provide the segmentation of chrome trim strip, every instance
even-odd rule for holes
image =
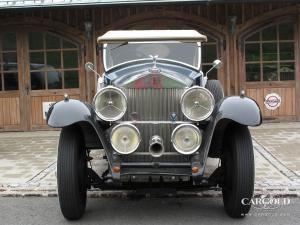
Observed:
[[[191,124],[194,122],[190,121],[173,121],[175,122],[171,121],[117,121],[114,123],[121,124],[125,124],[123,123],[132,124]]]
[[[136,151],[131,154],[132,155],[139,155],[146,156],[150,156],[152,155],[148,152],[140,152]],[[163,156],[167,156],[165,155],[172,156],[177,156],[181,155],[180,153],[176,152],[165,152],[161,155]]]

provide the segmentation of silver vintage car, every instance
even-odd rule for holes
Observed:
[[[187,190],[222,189],[224,206],[228,215],[235,218],[242,217],[249,212],[254,183],[254,159],[252,142],[248,126],[259,126],[262,121],[260,109],[255,101],[245,96],[244,91],[238,96],[224,97],[222,86],[218,80],[208,80],[208,73],[213,69],[218,69],[221,65],[221,60],[215,60],[211,69],[205,75],[201,70],[201,43],[206,41],[207,37],[194,30],[141,30],[137,31],[109,31],[97,39],[103,56],[104,74],[97,74],[92,63],[86,63],[86,71],[92,71],[98,75],[97,92],[91,103],[70,99],[66,94],[64,100],[53,105],[47,115],[47,121],[50,127],[62,128],[58,148],[57,175],[59,200],[62,213],[68,219],[79,219],[85,211],[87,190],[93,188],[104,190],[114,190],[161,189]],[[107,170],[100,175],[89,166],[91,150],[104,151],[104,157],[107,161]],[[219,159],[219,165],[208,177],[205,172],[208,157]]]

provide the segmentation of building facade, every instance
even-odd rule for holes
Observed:
[[[210,78],[219,79],[224,87],[225,95],[239,94],[241,90],[245,90],[246,95],[256,100],[260,106],[265,120],[287,120],[292,121],[300,119],[300,1],[275,1],[271,3],[263,3],[255,1],[220,1],[155,1],[151,3],[137,4],[138,0],[119,3],[115,1],[93,1],[83,4],[70,4],[53,5],[54,0],[49,4],[45,1],[31,1],[29,5],[17,3],[26,1],[0,1],[0,131],[19,131],[48,129],[44,117],[45,104],[63,99],[64,93],[68,93],[72,98],[90,101],[95,94],[96,78],[94,74],[85,71],[84,64],[88,61],[93,62],[97,67],[98,71],[103,72],[102,61],[96,43],[96,38],[107,31],[117,29],[195,29],[208,36],[208,42],[203,43],[202,69],[206,71],[216,57],[223,61],[223,68],[210,74]],[[264,103],[265,97],[270,93],[277,93],[281,98],[281,106],[275,110],[268,110]]]

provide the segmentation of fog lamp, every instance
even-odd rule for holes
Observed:
[[[141,140],[139,130],[134,125],[130,124],[119,124],[112,129],[110,138],[111,140],[111,144],[115,151],[121,154],[130,154],[134,152],[138,147]]]
[[[197,151],[199,148],[201,144],[202,140],[202,136],[200,131],[199,128],[194,125],[190,124],[183,124],[178,126],[177,126],[172,133],[172,135],[171,140],[176,151],[177,151],[182,154],[187,155],[191,154]]]

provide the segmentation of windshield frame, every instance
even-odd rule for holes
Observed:
[[[153,61],[152,60],[150,57],[141,59],[131,60],[118,64],[108,68],[107,65],[106,55],[107,53],[107,44],[109,43],[106,43],[102,44],[102,59],[105,72],[107,72],[123,65],[135,62],[149,61]],[[195,66],[175,60],[164,58],[157,58],[157,61],[163,61],[170,62],[183,65],[189,68],[191,68],[197,71],[200,71],[201,65],[201,42],[193,42],[197,44],[198,53],[198,57],[197,66]],[[161,41],[157,43],[167,43],[167,41]],[[142,41],[139,43],[144,43],[146,44],[150,42],[148,42]],[[132,42],[136,43],[138,42],[134,41]],[[130,42],[129,42],[126,44],[130,44]]]

